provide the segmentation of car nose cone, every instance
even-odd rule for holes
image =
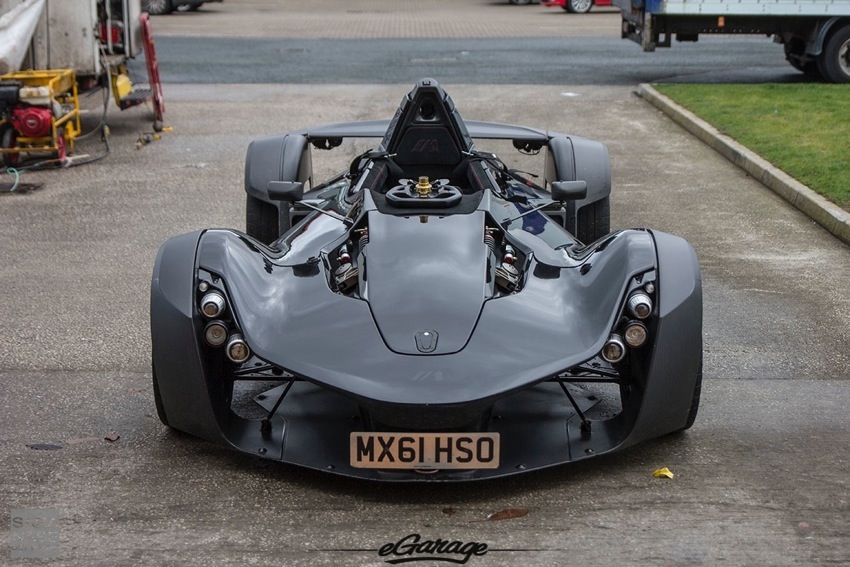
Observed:
[[[438,336],[438,332],[431,330],[421,330],[416,332],[415,337],[417,349],[423,353],[428,353],[433,352],[436,348]]]

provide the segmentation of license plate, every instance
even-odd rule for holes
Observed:
[[[398,469],[491,469],[499,467],[499,451],[500,439],[498,433],[408,433],[352,432],[350,436],[350,465],[357,468]]]

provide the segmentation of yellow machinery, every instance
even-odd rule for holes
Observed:
[[[72,69],[54,70],[32,70],[15,72],[0,76],[0,159],[0,165],[15,166],[23,153],[50,153],[61,162],[65,162],[69,153],[73,151],[74,141],[81,131],[80,112],[76,76]]]

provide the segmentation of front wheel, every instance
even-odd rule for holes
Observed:
[[[817,61],[821,75],[826,79],[834,83],[850,83],[850,25],[846,25],[833,32],[826,42],[823,50]]]
[[[586,13],[590,11],[593,5],[593,0],[567,0],[565,5],[565,9],[569,12],[574,13]]]

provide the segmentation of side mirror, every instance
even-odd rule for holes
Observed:
[[[580,181],[558,181],[551,183],[551,190],[552,200],[561,202],[584,199],[587,195],[587,182],[582,180]]]
[[[283,201],[294,202],[299,201],[303,198],[304,192],[304,182],[282,181],[269,181],[267,188],[269,199],[277,201]]]

